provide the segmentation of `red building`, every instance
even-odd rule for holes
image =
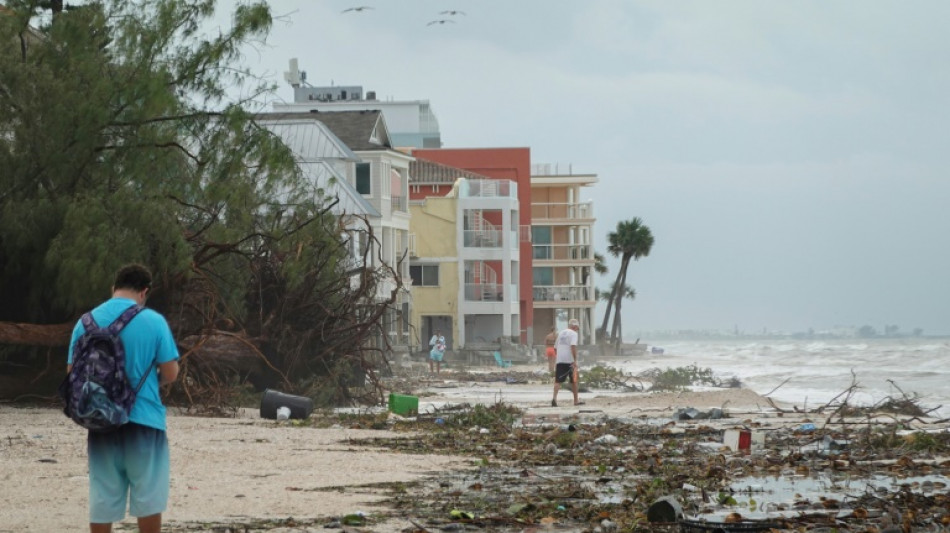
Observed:
[[[489,178],[510,180],[517,183],[518,191],[520,234],[521,245],[519,252],[519,310],[521,325],[520,337],[522,344],[530,344],[533,337],[532,327],[533,321],[533,266],[532,262],[533,252],[530,244],[531,226],[531,175],[530,148],[498,148],[416,149],[411,153],[414,157],[473,172]],[[446,194],[451,188],[432,186],[413,187],[411,182],[410,199],[419,199],[430,196]]]

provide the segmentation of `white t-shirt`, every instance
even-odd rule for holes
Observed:
[[[574,361],[571,346],[578,346],[578,333],[572,329],[568,328],[560,332],[555,343],[556,353],[556,363],[573,363]]]

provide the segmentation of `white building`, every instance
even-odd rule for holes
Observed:
[[[409,281],[408,252],[409,241],[408,170],[412,157],[392,148],[383,117],[379,111],[291,114],[269,113],[257,115],[256,121],[281,137],[300,159],[302,171],[314,176],[324,195],[340,197],[337,211],[348,215],[348,224],[354,224],[356,219],[366,220],[376,243],[354,242],[354,254],[359,258],[369,246],[366,268],[392,268],[392,272],[377,288],[377,299],[388,299],[396,290],[396,298],[393,311],[384,317],[392,346],[408,346],[408,320],[411,304],[408,288]],[[397,289],[397,278],[402,281],[404,289]]]
[[[289,71],[285,73],[285,79],[294,87],[294,103],[274,104],[274,111],[281,113],[305,113],[314,110],[321,112],[379,110],[384,114],[392,147],[399,148],[438,148],[442,146],[438,121],[428,100],[378,100],[375,91],[364,91],[362,86],[334,86],[314,87],[306,83],[306,74],[297,69],[297,59],[291,59]]]

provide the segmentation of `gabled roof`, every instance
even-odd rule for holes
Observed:
[[[423,184],[427,183],[436,184],[454,184],[458,178],[464,178],[478,180],[483,180],[492,179],[490,177],[466,170],[423,159],[416,158],[409,166],[410,184]]]
[[[279,137],[293,152],[302,173],[313,186],[319,198],[338,198],[339,202],[334,207],[332,211],[338,215],[365,215],[371,217],[380,217],[380,213],[335,169],[331,162],[337,160],[353,161],[359,159],[320,122],[305,115],[289,120],[275,120],[258,118],[257,122]]]
[[[381,110],[339,111],[327,112],[312,110],[308,113],[264,113],[257,116],[261,119],[274,119],[285,120],[296,117],[307,116],[315,118],[321,122],[354,152],[392,150],[392,146]]]
[[[255,121],[277,135],[297,154],[300,159],[308,161],[331,159],[351,161],[361,160],[352,150],[316,117],[302,114],[261,114],[255,115]]]

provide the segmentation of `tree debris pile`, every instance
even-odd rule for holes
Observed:
[[[692,520],[704,520],[725,530],[751,531],[756,523],[769,523],[778,530],[799,531],[823,527],[867,532],[886,523],[905,531],[936,530],[950,522],[950,497],[946,496],[950,466],[950,435],[945,427],[932,431],[905,431],[908,422],[853,421],[808,429],[786,426],[771,429],[752,421],[744,421],[751,431],[766,431],[765,446],[752,452],[734,451],[722,445],[723,428],[704,424],[625,422],[609,419],[593,423],[536,423],[525,426],[516,409],[501,403],[490,407],[464,406],[437,412],[423,419],[390,421],[388,425],[413,432],[399,439],[367,439],[350,443],[412,453],[426,449],[472,457],[475,470],[440,474],[414,486],[391,491],[392,516],[410,516],[421,530],[472,529],[517,532],[529,527],[549,526],[574,531],[679,531],[679,525],[651,523],[647,518],[651,505],[664,497],[673,497]],[[750,479],[762,479],[799,488],[788,495],[740,487]]]

